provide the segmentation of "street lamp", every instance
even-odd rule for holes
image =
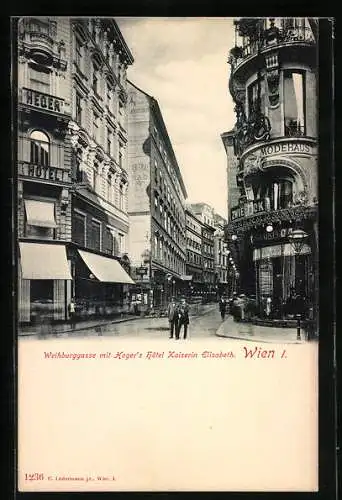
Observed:
[[[296,266],[295,268],[297,271],[298,257],[302,250],[305,241],[308,237],[308,234],[304,231],[300,229],[295,229],[290,233],[289,238],[291,244],[294,250],[295,254],[296,262]],[[301,317],[301,313],[297,311],[297,340],[301,339],[300,331],[301,327],[300,323]],[[296,280],[296,300],[299,294],[298,280]]]

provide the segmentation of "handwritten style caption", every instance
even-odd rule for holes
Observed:
[[[244,346],[238,352],[228,351],[215,351],[205,350],[198,352],[187,352],[171,350],[159,351],[123,351],[91,353],[80,353],[60,351],[56,352],[48,351],[44,351],[44,359],[53,360],[61,359],[68,360],[104,360],[108,359],[121,360],[132,360],[145,359],[149,360],[172,359],[223,359],[225,360],[238,358],[249,359],[283,359],[287,358],[287,354],[286,349],[265,349],[259,346],[249,347]]]

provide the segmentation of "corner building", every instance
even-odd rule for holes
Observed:
[[[142,296],[143,304],[147,307],[153,306],[157,307],[165,305],[172,295],[178,295],[183,292],[186,278],[185,202],[187,194],[179,166],[157,100],[152,97],[129,81],[128,86],[128,175],[130,188],[128,194],[128,212],[130,221],[129,250],[132,261],[132,276],[137,284],[136,293]]]
[[[265,316],[266,300],[271,297],[273,319],[286,319],[286,303],[292,290],[296,289],[316,311],[318,290],[317,177],[317,32],[317,22],[310,18],[243,18],[235,21],[236,43],[229,56],[230,69],[229,90],[234,101],[237,120],[234,129],[221,135],[227,153],[228,165],[228,194],[229,220],[226,229],[226,238],[239,271],[241,293],[256,295],[259,317]],[[291,232],[299,229],[305,231],[308,236],[298,255],[291,244]]]

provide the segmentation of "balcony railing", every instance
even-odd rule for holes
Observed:
[[[288,137],[301,137],[305,136],[305,126],[300,124],[300,123],[295,120],[288,120],[290,121],[285,121],[285,136]]]
[[[308,27],[300,26],[296,27],[288,26],[284,26],[275,28],[261,31],[259,39],[252,39],[247,36],[244,37],[245,43],[241,46],[234,47],[230,52],[230,56],[229,60],[234,70],[243,61],[248,58],[269,47],[272,47],[278,45],[288,44],[302,42],[310,44],[315,44],[315,39],[311,29]]]
[[[317,216],[317,203],[311,206],[300,204],[292,205],[289,203],[287,208],[272,209],[272,208],[267,209],[261,200],[258,201],[250,202],[248,207],[238,207],[234,207],[231,211],[232,216],[227,228],[229,234],[233,234],[250,230],[255,227],[272,223],[280,223],[285,221],[304,220],[315,220]],[[253,206],[257,203],[257,207]]]

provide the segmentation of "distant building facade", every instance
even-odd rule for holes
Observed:
[[[136,293],[142,293],[145,304],[157,306],[165,305],[172,295],[179,295],[183,291],[186,272],[186,245],[185,202],[187,194],[179,166],[157,101],[130,81],[128,87],[128,133],[129,137],[128,152],[128,175],[130,186],[128,197],[128,210],[130,222],[129,243],[129,250],[132,262],[133,276],[137,283]]]

